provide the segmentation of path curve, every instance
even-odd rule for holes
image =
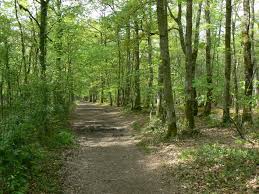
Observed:
[[[79,148],[71,152],[67,157],[64,167],[64,176],[65,178],[63,186],[65,194],[154,194],[161,194],[174,193],[170,188],[163,186],[165,185],[159,169],[160,162],[154,160],[148,155],[139,150],[136,146],[136,141],[130,131],[130,126],[136,118],[123,115],[118,108],[81,102],[77,107],[72,119],[72,123],[73,129],[78,133]]]

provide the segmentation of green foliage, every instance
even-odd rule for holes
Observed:
[[[2,192],[7,193],[24,193],[28,192],[29,185],[29,181],[33,175],[30,173],[33,173],[33,169],[36,169],[39,164],[41,159],[43,159],[44,155],[44,151],[40,145],[35,141],[33,133],[33,128],[28,124],[19,124],[21,125],[9,126],[14,128],[8,129],[8,131],[1,134],[0,145],[0,174],[2,178],[0,180],[0,185],[2,185]]]
[[[48,146],[55,148],[64,148],[69,147],[73,145],[74,145],[75,141],[75,137],[68,129],[66,130],[61,130],[57,132],[56,131],[51,139],[50,145]]]
[[[155,146],[161,143],[166,141],[166,135],[165,137],[166,132],[166,128],[165,127],[162,123],[161,120],[155,118],[150,121],[148,125],[140,130],[142,134],[142,136],[141,140],[138,144],[138,146],[142,147],[146,152],[148,152]]]
[[[34,100],[21,102],[16,104],[15,103],[17,110],[10,110],[12,113],[0,122],[1,127],[0,136],[0,193],[27,193],[34,189],[35,185],[42,185],[41,189],[53,188],[52,182],[54,182],[53,178],[46,173],[47,168],[42,167],[47,163],[51,163],[54,159],[50,150],[54,149],[57,151],[61,148],[65,148],[71,146],[74,142],[74,137],[69,129],[64,129],[60,122],[53,122],[54,119],[63,117],[66,118],[65,112],[59,113],[64,116],[50,116],[50,123],[52,123],[51,134],[43,134],[42,129],[38,122],[41,118],[41,114],[37,111],[41,110],[40,104],[37,104],[37,96]],[[53,113],[56,112],[51,106],[49,111],[53,110]]]
[[[245,148],[235,148],[223,146],[216,144],[208,144],[200,147],[196,149],[184,151],[180,157],[187,162],[179,169],[180,174],[180,178],[190,187],[194,187],[195,191],[212,192],[236,191],[243,192],[247,191],[246,185],[250,179],[254,177],[257,165],[259,161],[259,154],[258,150]],[[186,167],[186,169],[181,172],[181,168],[182,169]]]

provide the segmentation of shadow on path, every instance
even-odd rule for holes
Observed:
[[[134,194],[171,193],[175,193],[172,191],[168,191],[168,187],[165,189],[160,170],[161,164],[151,160],[148,156],[137,149],[136,142],[130,132],[129,127],[135,118],[127,118],[121,114],[120,109],[86,103],[81,103],[76,110],[72,120],[74,130],[76,130],[78,134],[79,148],[71,153],[67,158],[65,167],[64,193],[71,194],[97,194],[101,193],[110,194]]]

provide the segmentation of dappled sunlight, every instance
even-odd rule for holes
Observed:
[[[111,190],[115,193],[123,193],[130,190],[130,193],[173,193],[168,191],[169,188],[164,188],[161,172],[163,168],[163,163],[158,159],[146,154],[137,148],[136,145],[139,141],[131,133],[131,126],[137,117],[127,116],[127,117],[114,108],[103,106],[105,110],[99,109],[100,105],[81,103],[74,113],[76,116],[72,123],[73,128],[78,134],[78,140],[79,148],[73,154],[67,158],[65,173],[67,177],[64,184],[66,193],[78,193],[84,188],[90,193],[100,193]]]
[[[112,137],[102,137],[86,138],[82,137],[78,139],[81,146],[86,147],[91,147],[89,148],[96,147],[102,147],[119,146],[125,147],[129,146],[133,146],[134,145],[134,141],[133,143],[132,139],[125,137],[120,137],[116,138]]]

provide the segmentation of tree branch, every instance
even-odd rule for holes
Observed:
[[[170,15],[177,24],[179,19],[180,18],[175,17],[172,12],[170,8],[169,7],[168,5],[168,10]]]
[[[37,23],[38,27],[40,27],[40,23],[38,21],[27,8],[26,8],[18,2],[19,8],[27,12],[33,20]]]

